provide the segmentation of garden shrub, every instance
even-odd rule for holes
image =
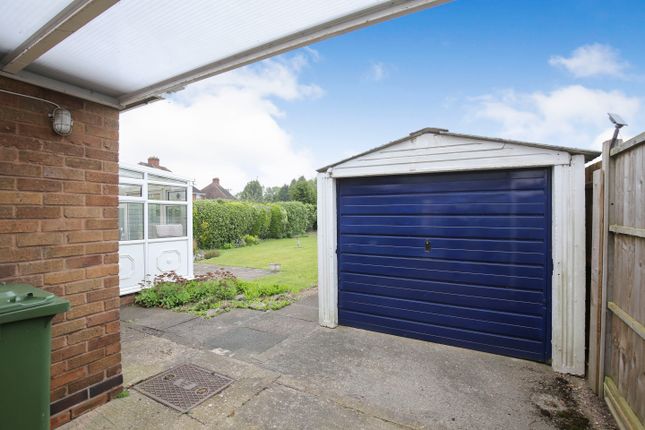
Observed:
[[[243,241],[244,240],[246,246],[250,246],[259,244],[260,243],[260,239],[256,236],[248,234],[243,237]]]
[[[193,228],[194,232],[194,236],[198,243],[200,248],[219,248],[226,243],[234,243],[250,231],[254,220],[254,209],[251,204],[239,202],[227,202],[211,200],[199,200],[194,202]]]
[[[257,243],[257,239],[291,237],[303,234],[315,227],[316,211],[315,205],[298,202],[281,202],[270,204],[208,200],[198,200],[194,202],[193,215],[193,232],[195,241],[200,249],[210,249],[215,248],[228,249]],[[248,235],[253,236],[249,244]]]
[[[269,231],[269,238],[282,238],[286,236],[286,230],[288,222],[288,216],[287,212],[283,207],[276,203],[271,205],[271,217]]]
[[[259,204],[252,205],[253,209],[253,220],[251,228],[248,234],[261,238],[268,238],[271,221],[271,209],[269,205]]]
[[[317,209],[316,205],[312,204],[305,204],[306,210],[307,208],[308,218],[308,222],[307,231],[317,230]]]
[[[292,237],[304,234],[307,230],[309,221],[308,211],[304,203],[292,201],[293,202],[282,202],[276,203],[286,211],[288,221],[285,227],[285,237]]]

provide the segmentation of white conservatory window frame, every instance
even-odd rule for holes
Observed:
[[[138,203],[143,205],[143,238],[132,240],[118,240],[119,246],[128,245],[143,244],[144,265],[145,281],[151,276],[148,266],[148,261],[150,254],[148,245],[156,243],[187,242],[187,254],[188,266],[187,275],[190,279],[194,276],[193,268],[192,201],[192,194],[193,180],[175,175],[158,169],[141,166],[137,166],[119,163],[119,180],[118,185],[134,185],[141,186],[141,196],[125,196],[119,195],[119,207],[123,203]],[[184,206],[186,215],[185,224],[186,233],[182,236],[157,238],[150,238],[150,211],[148,207],[153,204],[164,206]],[[149,185],[159,185],[184,188],[185,192],[185,200],[166,200],[148,199]],[[121,170],[129,171],[142,174],[142,178],[136,178],[121,176]],[[168,179],[168,181],[154,179],[150,180],[149,176],[156,176]],[[162,210],[161,218],[164,215]],[[120,294],[129,294],[130,292],[124,293]]]

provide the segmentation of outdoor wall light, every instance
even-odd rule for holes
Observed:
[[[6,90],[0,89],[0,92],[23,97],[39,101],[53,105],[56,108],[50,113],[48,115],[52,122],[52,128],[55,133],[62,136],[67,136],[71,134],[73,125],[73,120],[70,111],[51,101],[38,97],[28,95]]]
[[[70,111],[60,107],[56,107],[53,112],[48,115],[52,121],[52,128],[55,133],[62,136],[67,136],[71,134],[73,125],[73,120]]]

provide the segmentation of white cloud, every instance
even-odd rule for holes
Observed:
[[[588,88],[578,85],[564,87],[548,92],[519,93],[514,91],[509,91],[496,95],[489,95],[472,99],[475,103],[472,112],[472,117],[494,122],[500,126],[498,134],[508,138],[583,148],[599,149],[603,140],[611,136],[612,128],[607,117],[607,112],[618,112],[632,126],[622,132],[623,136],[628,135],[632,129],[636,132],[645,126],[639,114],[641,109],[641,100],[618,91],[606,91]]]
[[[624,77],[624,71],[630,65],[621,59],[617,51],[609,45],[599,44],[595,44],[585,45],[575,49],[570,57],[554,56],[549,59],[549,64],[553,66],[564,68],[576,77],[586,77],[603,76]]]
[[[381,81],[385,79],[389,76],[389,67],[385,64],[381,62],[373,62],[368,69],[364,75],[363,79],[368,81],[377,82]]]
[[[311,49],[286,59],[268,60],[258,65],[237,70],[195,84],[165,100],[124,113],[121,118],[121,161],[132,163],[146,160],[149,155],[159,156],[161,164],[178,174],[195,179],[197,187],[202,188],[214,177],[219,177],[223,186],[239,192],[248,181],[257,178],[266,186],[281,185],[300,175],[312,177],[315,169],[312,154],[304,147],[296,147],[290,135],[277,121],[283,114],[272,100],[279,99],[290,101],[320,97],[324,94],[320,86],[300,83],[299,74],[311,61],[317,61],[317,53]]]

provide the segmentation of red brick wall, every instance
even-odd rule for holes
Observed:
[[[51,100],[71,110],[74,121],[73,133],[67,137],[58,136],[52,130],[47,115],[53,106],[42,102],[0,92],[0,281],[30,283],[70,300],[71,309],[53,321],[51,397],[52,427],[57,426],[108,400],[122,384],[119,324],[118,247],[118,111],[97,104],[0,77],[0,88]]]

